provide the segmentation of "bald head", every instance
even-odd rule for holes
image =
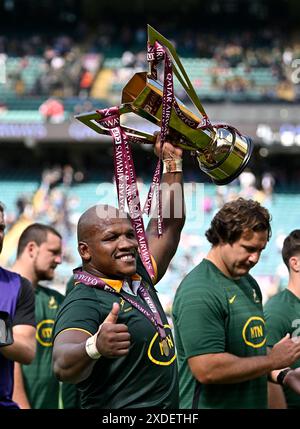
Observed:
[[[78,241],[89,241],[90,238],[94,236],[94,235],[97,230],[101,230],[105,228],[115,219],[129,219],[129,216],[124,212],[119,211],[118,209],[112,206],[105,204],[98,204],[90,208],[83,213],[78,222],[77,233]]]
[[[78,251],[82,260],[83,269],[98,276],[107,278],[118,279],[131,276],[136,273],[136,262],[138,251],[138,243],[130,219],[126,213],[108,205],[98,205],[90,208],[80,217],[78,224]]]

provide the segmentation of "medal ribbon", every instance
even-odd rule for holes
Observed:
[[[120,210],[124,211],[126,201],[128,207],[131,220],[138,242],[138,246],[141,259],[148,273],[153,281],[155,277],[155,273],[150,254],[141,211],[139,194],[137,186],[136,175],[130,145],[129,147],[127,135],[120,125],[120,114],[118,106],[106,109],[96,111],[102,116],[98,121],[100,124],[108,129],[113,139],[114,147],[114,165],[119,207]]]
[[[144,315],[153,324],[162,341],[166,338],[166,334],[162,320],[158,310],[147,289],[148,288],[143,285],[143,281],[139,286],[137,292],[143,299],[147,304],[150,310],[150,311],[138,302],[131,297],[124,294],[120,292],[117,292],[110,286],[100,278],[93,275],[85,271],[80,268],[73,269],[74,279],[75,280],[87,286],[107,291],[114,294],[119,295],[133,306]]]

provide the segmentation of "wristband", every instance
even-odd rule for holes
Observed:
[[[163,173],[169,173],[182,172],[182,158],[168,158],[163,160]]]
[[[85,348],[86,352],[90,358],[96,360],[100,358],[101,356],[101,355],[98,350],[96,345],[98,334],[102,325],[101,325],[97,333],[87,339],[85,344]]]
[[[287,373],[291,371],[292,369],[290,368],[286,368],[288,369],[285,369],[279,372],[279,374],[277,376],[277,382],[279,385],[283,385],[284,378],[286,377]]]

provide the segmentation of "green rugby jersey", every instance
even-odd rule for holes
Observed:
[[[167,334],[169,353],[167,357],[161,346],[157,332],[154,326],[144,315],[118,294],[90,287],[79,283],[74,288],[67,296],[57,316],[54,329],[54,336],[65,329],[72,328],[85,330],[92,335],[96,333],[100,325],[111,311],[114,302],[118,302],[120,306],[118,321],[127,325],[131,336],[131,346],[128,355],[113,359],[109,359],[102,356],[94,365],[91,375],[85,380],[77,385],[81,395],[81,408],[100,409],[137,408],[178,408],[178,377],[174,342],[169,324],[153,287],[149,287],[149,292],[161,316]],[[147,307],[141,297],[135,296],[136,300]],[[121,293],[126,296],[126,291]]]
[[[65,295],[68,295],[74,287],[74,281],[73,274],[69,279],[67,283],[66,288]]]
[[[248,274],[238,280],[228,279],[213,263],[205,259],[188,274],[177,290],[173,305],[173,317],[179,369],[180,397],[180,408],[238,409],[255,408],[267,408],[267,380],[266,376],[240,383],[232,384],[201,384],[193,377],[188,365],[188,358],[199,355],[226,352],[241,357],[261,356],[266,354],[266,345],[265,324],[262,307],[262,297],[259,287],[254,279]]]
[[[292,335],[299,326],[300,322],[300,299],[289,290],[286,289],[270,298],[265,305],[264,309],[266,320],[268,336],[267,337],[267,346],[272,347],[288,333]],[[287,387],[283,386],[284,391],[288,408],[300,408],[300,396]],[[300,359],[290,367],[295,368],[300,367]]]
[[[52,371],[52,331],[55,317],[59,307],[65,297],[55,290],[40,286],[35,289],[35,306],[36,330],[36,336],[37,344],[36,355],[33,361],[30,365],[22,365],[22,370],[24,385],[31,407],[35,409],[57,409],[59,398],[59,383]]]

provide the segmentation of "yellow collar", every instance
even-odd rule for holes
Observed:
[[[112,279],[100,278],[117,292],[120,293],[121,290],[123,285],[123,280],[116,280]],[[151,254],[151,258],[153,265],[155,274],[155,278],[154,279],[153,284],[156,284],[157,280],[157,274],[158,274],[156,261],[155,260],[153,256]],[[142,277],[137,274],[134,274],[131,278],[132,281],[135,281],[136,286],[137,285],[137,281],[141,281]],[[79,281],[78,281],[73,284],[75,285],[81,282]]]
[[[123,285],[123,280],[118,280],[102,278],[100,279],[102,280],[111,287],[117,292],[120,293],[121,290]],[[136,275],[131,276],[131,280],[136,281],[140,281],[142,277],[137,274],[134,274]]]

